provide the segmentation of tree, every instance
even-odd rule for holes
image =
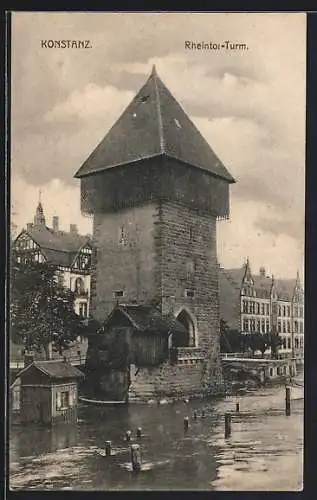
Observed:
[[[258,349],[261,353],[263,358],[266,349],[269,347],[269,338],[266,334],[262,334],[259,332],[255,332],[248,334],[244,335],[244,347],[247,348],[251,349],[253,357],[255,353]]]
[[[276,334],[269,333],[252,332],[254,333],[247,334],[243,336],[243,340],[244,348],[249,348],[252,352],[253,357],[256,350],[260,350],[263,358],[265,351],[269,348],[271,348],[271,357],[277,357],[278,347],[282,344],[282,339]]]
[[[239,352],[241,348],[242,338],[241,334],[238,330],[234,329],[230,329],[226,321],[221,318],[220,321],[220,352]]]
[[[269,335],[271,351],[271,357],[273,358],[277,358],[278,356],[278,349],[282,344],[283,343],[282,339],[278,334],[277,332],[271,332]]]
[[[40,352],[44,349],[47,360],[49,356],[49,345],[51,344],[54,350],[60,353],[70,345],[78,335],[82,334],[84,328],[81,318],[74,312],[74,295],[72,291],[61,286],[58,279],[59,272],[52,264],[34,262],[18,263],[13,256],[11,268],[11,281],[10,314],[11,338],[16,342],[21,342],[27,350]]]

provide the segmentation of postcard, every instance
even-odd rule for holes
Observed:
[[[126,490],[259,491],[299,491],[303,489],[304,341],[304,262],[306,63],[306,13],[83,12],[32,12],[11,12],[10,111],[11,224],[9,350],[9,490],[103,491]]]

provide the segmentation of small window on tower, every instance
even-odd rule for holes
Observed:
[[[117,299],[121,297],[124,297],[124,290],[116,290],[114,293],[114,297]]]
[[[186,289],[185,292],[185,297],[189,298],[193,298],[194,296],[194,292],[195,291],[191,290]]]

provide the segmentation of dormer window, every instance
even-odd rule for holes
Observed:
[[[140,99],[141,102],[144,103],[148,101],[146,100],[148,100],[150,96],[148,95],[146,96],[142,96]]]
[[[125,293],[124,290],[117,290],[115,291],[114,292],[114,298],[117,299],[124,297]]]

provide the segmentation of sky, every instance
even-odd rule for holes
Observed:
[[[254,273],[262,266],[277,277],[292,277],[303,270],[304,230],[306,47],[306,15],[302,13],[244,13],[53,13],[13,13],[12,27],[11,94],[11,214],[18,231],[32,220],[41,190],[41,198],[49,227],[53,215],[59,215],[61,229],[68,230],[70,223],[77,223],[80,233],[92,233],[92,219],[80,213],[80,181],[73,176],[147,79],[154,63],[160,77],[195,124],[236,181],[230,188],[230,220],[218,222],[218,260],[226,268],[241,267],[248,256]],[[221,43],[226,40],[247,44],[248,50],[185,50],[185,41]],[[90,49],[41,48],[41,40],[89,40]]]

